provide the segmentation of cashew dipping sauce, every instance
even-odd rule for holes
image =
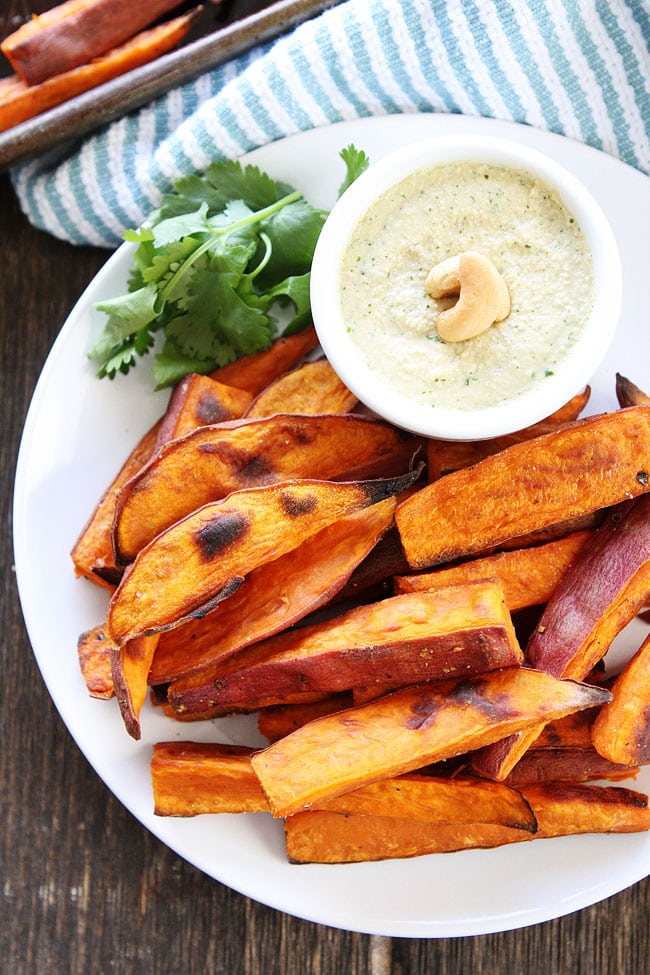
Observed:
[[[591,251],[579,227],[554,190],[528,171],[464,160],[418,169],[380,196],[358,221],[346,246],[340,266],[341,312],[350,337],[371,369],[391,390],[421,405],[460,410],[483,409],[517,397],[544,383],[578,340],[595,304],[595,280]],[[477,336],[461,341],[443,341],[436,327],[437,316],[460,299],[429,297],[424,283],[433,266],[468,250],[488,257],[505,281],[510,295],[510,313]]]

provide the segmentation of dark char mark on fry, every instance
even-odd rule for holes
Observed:
[[[211,561],[220,555],[234,542],[243,537],[250,528],[249,520],[239,512],[225,512],[212,519],[201,527],[195,534],[196,544],[204,560]]]
[[[303,496],[294,494],[290,491],[286,490],[281,492],[280,499],[282,508],[284,512],[288,517],[297,518],[310,513],[318,508],[318,499],[313,495],[307,494]]]

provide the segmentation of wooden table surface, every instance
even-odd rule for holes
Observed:
[[[0,394],[6,426],[1,443],[2,509],[1,534],[4,574],[0,607],[2,631],[0,677],[0,972],[9,975],[109,975],[192,975],[209,972],[213,975],[406,975],[410,973],[497,975],[507,972],[535,975],[643,975],[650,972],[650,878],[594,907],[545,924],[489,936],[440,940],[386,939],[340,931],[289,917],[250,900],[201,874],[153,838],[116,800],[86,762],[59,717],[42,682],[25,633],[12,566],[11,513],[14,471],[22,426],[36,380],[59,329],[74,302],[108,256],[106,251],[70,246],[32,228],[19,210],[7,175],[0,176]]]

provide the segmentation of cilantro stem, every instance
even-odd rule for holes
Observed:
[[[200,256],[210,249],[219,238],[236,232],[261,221],[271,216],[286,206],[299,200],[302,196],[301,191],[294,191],[266,207],[256,211],[224,227],[220,227],[213,230],[208,238],[201,244],[185,259],[162,289],[160,293],[161,306],[160,311],[184,276]],[[268,259],[268,253],[264,259],[265,264]]]
[[[261,232],[260,237],[263,243],[264,243],[265,251],[261,259],[255,268],[246,274],[249,281],[253,281],[261,272],[268,263],[271,257],[272,251],[272,243],[267,233]]]

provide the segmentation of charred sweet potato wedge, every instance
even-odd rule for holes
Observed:
[[[252,748],[216,743],[201,743],[174,741],[154,744],[151,765],[151,772],[155,814],[161,816],[192,816],[209,813],[268,812],[268,805],[250,763]]]
[[[105,700],[111,699],[114,695],[114,688],[111,667],[111,649],[113,645],[109,638],[103,625],[98,625],[82,633],[77,642],[78,657],[81,673],[90,696]]]
[[[511,612],[531,606],[540,606],[548,602],[560,581],[576,557],[581,548],[592,535],[589,531],[571,533],[566,537],[536,546],[499,552],[489,556],[460,563],[455,566],[413,575],[394,577],[394,591],[400,593],[435,590],[442,586],[460,584],[465,581],[490,577],[498,578],[502,585],[506,604]]]
[[[330,600],[335,592],[343,586],[355,567],[392,523],[396,502],[393,497],[333,523],[285,555],[252,571],[236,592],[214,612],[197,621],[193,620],[161,635],[150,673],[150,684],[163,684],[201,672],[231,656],[244,647],[265,639],[291,626]]]
[[[260,393],[276,379],[296,366],[302,358],[317,347],[318,341],[314,326],[310,325],[305,329],[290,336],[282,336],[277,339],[265,350],[245,356],[211,373],[212,377],[220,382],[247,391],[254,397]]]
[[[513,446],[470,467],[450,474],[424,487],[398,507],[396,520],[406,557],[412,568],[420,569],[488,550],[509,539],[618,503],[646,492],[650,486],[650,409],[645,405],[579,420],[565,428]]]
[[[646,831],[650,826],[650,812],[645,795],[621,787],[554,785],[527,786],[520,791],[535,813],[538,826],[536,834],[492,823],[453,825],[377,816],[348,815],[321,810],[297,813],[285,821],[287,858],[294,863],[344,863],[408,857],[476,848],[492,848],[512,843],[582,833]]]
[[[181,0],[150,0],[143,4],[134,4],[128,0],[67,0],[26,22],[3,41],[0,47],[19,77],[28,85],[35,85],[93,60],[115,47],[122,44],[164,15],[180,5]]]
[[[232,656],[194,678],[173,682],[167,695],[173,710],[202,711],[210,707],[235,711],[254,711],[270,698],[280,699],[304,691],[327,695],[360,686],[392,684],[396,687],[520,665],[522,656],[500,585],[491,579],[443,588],[433,593],[410,593],[358,607],[330,620],[283,633]]]
[[[140,716],[141,709],[147,697],[148,689],[147,679],[157,641],[157,634],[146,636],[139,636],[120,645],[111,644],[111,670],[115,693],[126,730],[136,741],[141,737]]]
[[[650,404],[650,396],[643,390],[627,378],[617,373],[615,379],[615,384],[616,394],[619,405],[623,408],[633,406],[646,405]]]
[[[650,586],[650,494],[628,504],[617,507],[581,551],[548,603],[526,647],[525,655],[528,665],[563,678],[583,679],[605,654],[614,639],[646,603]],[[502,741],[473,757],[473,767],[482,774],[500,779],[506,777],[542,729],[532,728],[512,739]]]
[[[71,553],[76,574],[113,590],[121,578],[122,570],[117,568],[114,556],[112,538],[112,529],[118,492],[145,464],[151,457],[155,449],[159,434],[160,422],[159,420],[139,441],[98,503],[76,542]]]
[[[320,718],[255,754],[251,761],[275,817],[287,816],[380,779],[398,775],[474,749],[532,725],[608,701],[611,697],[607,691],[570,681],[560,681],[543,672],[518,667],[489,672],[478,677],[405,688],[362,707]]]
[[[338,376],[327,359],[321,358],[302,365],[280,377],[263,390],[252,403],[245,414],[248,418],[265,417],[279,413],[312,414],[328,413],[332,414],[347,413],[353,410],[358,403],[358,399],[345,385]]]
[[[193,373],[181,380],[173,390],[168,407],[159,429],[158,448],[172,439],[181,437],[197,428],[240,418],[244,413],[252,398],[250,393],[232,386],[228,386],[208,376]]]
[[[300,479],[234,493],[221,501],[205,505],[160,534],[141,551],[122,579],[109,604],[107,626],[110,635],[119,645],[135,637],[165,630],[192,616],[205,615],[218,600],[231,593],[252,570],[289,552],[327,526],[348,515],[400,493],[420,475],[421,469],[402,477],[372,481],[336,482]]]
[[[613,700],[601,709],[592,728],[592,741],[597,751],[610,761],[630,766],[650,764],[650,635],[625,666],[612,687]]]
[[[158,534],[204,504],[216,501],[235,491],[281,482],[289,478],[356,479],[358,468],[366,469],[379,462],[395,467],[391,474],[408,470],[416,447],[413,438],[380,421],[356,415],[277,415],[267,418],[199,428],[185,437],[168,443],[121,490],[117,501],[113,531],[116,557],[122,563],[130,562],[140,550]]]
[[[87,63],[55,75],[39,83],[29,84],[17,76],[0,79],[0,132],[9,129],[100,85],[158,58],[172,49],[184,39],[193,24],[193,14],[189,13],[141,32],[129,40]]]

